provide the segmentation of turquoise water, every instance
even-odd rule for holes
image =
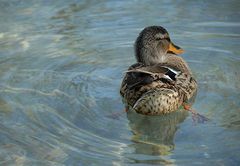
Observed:
[[[203,1],[199,2],[183,0],[175,1],[89,1],[85,0],[57,1],[37,1],[1,0],[0,5],[0,152],[0,165],[142,165],[240,165],[240,83],[240,19],[240,1]],[[139,115],[122,113],[118,118],[114,119],[110,115],[121,112],[124,108],[119,93],[120,84],[125,70],[135,62],[133,48],[133,43],[139,32],[145,27],[151,25],[162,25],[169,31],[173,42],[185,49],[183,56],[189,64],[199,84],[199,91],[193,108],[211,120],[204,124],[194,124],[190,116],[181,112],[164,117],[148,117]]]

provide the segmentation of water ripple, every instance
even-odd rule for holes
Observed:
[[[237,165],[239,161],[239,121],[240,91],[239,54],[239,4],[238,0],[231,0],[226,3],[221,3],[214,1],[151,1],[99,1],[77,0],[63,1],[14,1],[2,0],[0,4],[0,83],[0,165],[137,165]],[[143,28],[150,25],[161,25],[167,28],[173,41],[187,51],[182,55],[189,64],[199,84],[198,94],[193,108],[210,118],[211,122],[194,126],[190,115],[179,113],[162,117],[148,117],[122,112],[124,108],[119,93],[119,87],[125,70],[135,62],[134,53],[134,42],[138,34]]]

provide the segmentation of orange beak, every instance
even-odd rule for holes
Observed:
[[[168,51],[171,52],[175,53],[176,54],[181,54],[185,51],[179,47],[175,45],[171,42],[169,45],[169,47]]]

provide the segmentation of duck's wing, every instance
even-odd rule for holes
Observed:
[[[154,81],[154,77],[152,77],[152,73],[150,72],[139,69],[135,70],[131,70],[127,71],[126,76],[126,85],[129,90],[142,86],[152,83]]]
[[[123,96],[124,91],[136,89],[146,85],[150,84],[155,81],[163,81],[161,82],[172,84],[176,79],[175,77],[177,73],[172,70],[169,68],[160,64],[156,64],[158,65],[150,66],[144,66],[130,67],[126,74],[122,84],[121,93]]]

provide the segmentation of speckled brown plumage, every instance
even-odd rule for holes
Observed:
[[[137,63],[130,66],[123,80],[121,87],[120,92],[127,107],[132,109],[138,113],[148,115],[157,115],[166,114],[177,110],[183,103],[188,102],[189,99],[193,97],[197,90],[197,83],[184,59],[176,54],[184,52],[181,48],[173,44],[170,39],[167,31],[163,27],[157,26],[152,26],[144,29],[139,35],[135,43],[135,54],[137,61]]]

